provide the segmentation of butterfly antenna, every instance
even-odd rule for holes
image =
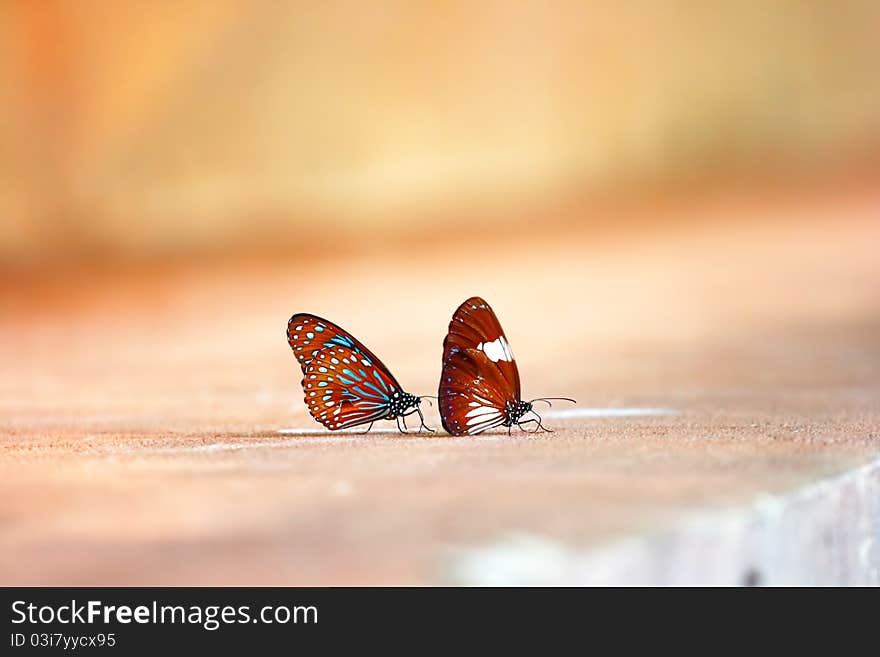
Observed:
[[[420,399],[438,399],[438,397],[436,396],[423,395],[418,398]],[[429,404],[433,406],[433,405],[430,401]]]
[[[551,400],[560,401],[568,401],[576,404],[577,402],[575,399],[563,397],[553,397],[551,398],[537,398],[530,400],[530,404],[537,401],[542,401],[546,403],[552,407]]]

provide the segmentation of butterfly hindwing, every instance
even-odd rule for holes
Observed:
[[[342,345],[335,344],[318,350],[304,370],[303,387],[307,406],[311,415],[330,430],[338,430],[373,422],[388,416],[392,398],[401,392],[399,385],[383,365],[361,351]]]
[[[503,425],[507,419],[508,404],[517,402],[499,370],[482,350],[465,349],[454,352],[444,364],[438,396],[442,423],[445,430],[452,435],[476,434],[489,429]]]

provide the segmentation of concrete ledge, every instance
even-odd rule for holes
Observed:
[[[880,458],[864,466],[784,495],[764,496],[745,508],[692,515],[671,529],[654,534],[623,540],[603,548],[580,551],[538,536],[526,534],[511,535],[491,545],[457,553],[449,562],[448,584],[473,585],[750,585],[880,586]]]
[[[470,267],[450,265],[461,237],[377,259],[369,247],[355,254],[319,248],[313,256],[97,266],[6,280],[0,335],[0,358],[10,375],[0,378],[0,549],[0,582],[7,585],[331,585],[688,583],[823,584],[877,583],[877,469],[858,469],[880,457],[880,308],[877,303],[880,194],[799,205],[758,204],[744,212],[695,208],[693,221],[655,231],[622,230],[598,240],[591,230],[500,232]],[[415,393],[437,391],[441,342],[453,308],[474,292],[489,297],[515,346],[526,395],[566,395],[585,406],[556,405],[544,415],[554,433],[492,432],[473,438],[398,434],[392,423],[374,427],[370,435],[327,433],[309,417],[283,328],[294,309],[316,310],[355,330]],[[419,293],[378,305],[376,292],[390,281],[415,281]],[[428,423],[439,426],[435,405]]]

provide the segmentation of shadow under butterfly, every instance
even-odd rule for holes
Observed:
[[[302,384],[305,402],[312,417],[332,431],[368,424],[366,434],[377,420],[396,420],[399,431],[406,432],[406,417],[415,413],[420,417],[419,433],[423,428],[431,432],[435,430],[426,426],[420,406],[422,398],[406,392],[384,364],[368,349],[348,332],[329,321],[309,313],[296,313],[288,321],[286,333],[287,340],[303,372]]]
[[[507,427],[509,434],[514,425],[524,430],[525,425],[534,424],[534,431],[551,431],[542,424],[540,415],[533,408],[534,402],[542,401],[551,406],[551,400],[563,400],[577,403],[573,399],[562,397],[537,398],[529,401],[522,401],[518,368],[505,335],[495,314],[486,301],[479,297],[472,297],[460,305],[453,315],[444,344],[442,373],[438,392],[440,412],[443,428],[452,435],[474,435],[496,427]]]

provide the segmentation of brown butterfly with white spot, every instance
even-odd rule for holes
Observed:
[[[522,401],[518,368],[506,337],[495,314],[487,302],[479,297],[472,297],[460,305],[453,315],[444,343],[442,371],[438,394],[442,425],[447,432],[453,435],[474,435],[495,427],[506,426],[509,434],[514,425],[521,427],[534,422],[536,430],[548,431],[533,408],[533,402],[559,399],[574,402],[568,398],[539,398],[528,401]],[[534,417],[526,418],[531,413]]]

